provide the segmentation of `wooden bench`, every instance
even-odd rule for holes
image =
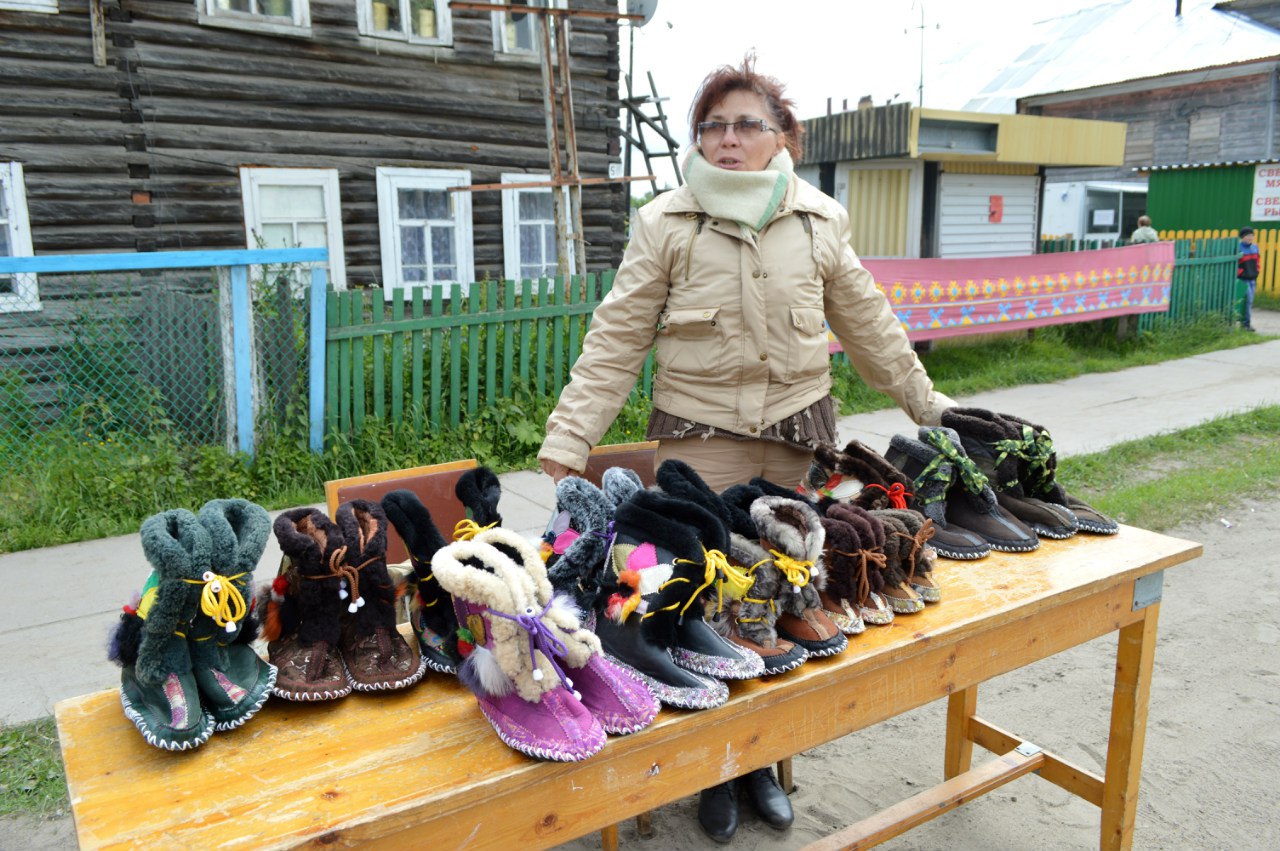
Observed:
[[[412,690],[385,695],[352,695],[335,703],[310,706],[272,699],[244,728],[216,735],[198,751],[176,755],[149,747],[124,717],[114,689],[61,702],[54,708],[81,848],[285,848],[313,844],[390,847],[541,848],[560,844],[935,700],[948,698],[944,784],[835,836],[820,847],[868,847],[1030,771],[1101,807],[1101,848],[1128,848],[1132,842],[1163,569],[1199,556],[1200,545],[1125,526],[1116,537],[1077,536],[1067,541],[1047,541],[1033,554],[994,554],[979,566],[943,561],[936,571],[946,595],[941,605],[854,638],[848,651],[767,680],[733,683],[728,705],[703,712],[662,711],[651,729],[612,739],[598,756],[576,764],[537,762],[504,747],[481,715],[472,696],[452,678],[433,675]],[[1021,740],[976,716],[978,684],[1118,629],[1120,633],[1105,777],[1071,765],[1046,750],[1017,754]],[[970,769],[974,743],[999,755],[984,767]]]

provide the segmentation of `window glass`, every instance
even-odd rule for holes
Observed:
[[[466,171],[386,167],[377,169],[377,179],[381,232],[383,283],[386,298],[393,298],[394,290],[420,285],[461,283],[465,289],[474,276],[471,256],[471,213],[469,193],[449,190],[470,184],[470,174]]]
[[[451,21],[448,3],[444,0],[360,0],[358,20],[361,33],[378,37],[414,41],[448,42],[451,38]]]

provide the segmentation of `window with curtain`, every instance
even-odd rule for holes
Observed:
[[[395,289],[408,292],[417,287],[445,286],[459,282],[465,289],[474,278],[470,192],[449,191],[450,187],[467,186],[471,181],[469,171],[402,168],[379,168],[376,173],[378,197],[384,294],[389,301]]]

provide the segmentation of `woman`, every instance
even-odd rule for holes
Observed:
[[[652,413],[646,437],[660,441],[656,461],[683,459],[717,492],[756,476],[791,487],[807,473],[816,444],[837,442],[825,319],[866,383],[891,396],[916,423],[935,425],[951,400],[935,390],[881,291],[850,249],[848,215],[839,204],[793,174],[793,162],[801,154],[801,128],[779,81],[756,73],[750,56],[738,67],[720,67],[703,80],[690,114],[694,147],[683,164],[686,186],[658,197],[640,210],[613,288],[596,310],[581,355],[550,419],[539,456],[543,470],[555,479],[584,470],[587,456],[622,408],[650,349],[657,344]],[[728,842],[737,826],[736,788],[732,782],[702,792],[698,820],[713,839]],[[750,800],[773,827],[785,828],[792,822],[792,807],[768,768],[742,778]]]

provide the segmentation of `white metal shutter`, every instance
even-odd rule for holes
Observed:
[[[1037,238],[1036,223],[1038,200],[1038,177],[1034,175],[1007,175],[942,173],[940,184],[938,256],[946,258],[997,256],[1026,256],[1035,252]],[[1001,222],[989,222],[990,196],[1003,196],[1003,213]]]

